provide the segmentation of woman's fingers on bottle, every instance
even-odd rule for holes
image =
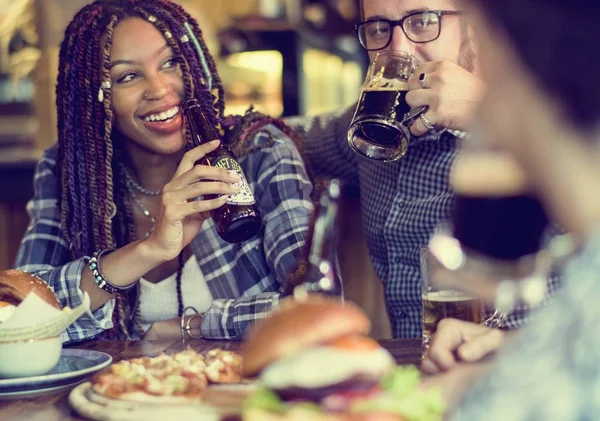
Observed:
[[[202,212],[207,212],[219,208],[225,204],[228,199],[228,195],[223,195],[212,199],[191,201],[186,203],[182,205],[182,212],[185,217],[196,214]]]
[[[163,205],[164,206],[171,204],[182,204],[192,200],[194,200],[201,196],[212,195],[230,195],[238,193],[241,191],[240,187],[234,184],[211,181],[203,181],[201,182],[194,183],[182,189],[165,192],[162,197]]]
[[[185,153],[174,175],[173,179],[177,178],[192,168],[196,162],[204,157],[209,153],[214,150],[220,145],[220,141],[217,139],[210,142],[205,143],[190,150]]]
[[[236,183],[240,181],[240,177],[236,173],[228,171],[224,169],[205,165],[195,165],[187,171],[176,178],[175,178],[165,186],[164,191],[171,191],[181,189],[191,184],[204,180],[220,181],[226,183]]]
[[[170,203],[163,207],[162,220],[173,227],[175,227],[182,223],[186,217],[200,213],[212,211],[224,205],[228,199],[229,195],[221,195],[214,198],[205,200],[192,200],[187,202],[177,203]]]

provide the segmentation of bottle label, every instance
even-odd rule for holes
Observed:
[[[219,158],[213,163],[214,167],[222,168],[239,176],[239,178],[242,180],[234,184],[234,185],[240,188],[240,192],[234,195],[230,195],[226,203],[234,205],[251,205],[255,204],[255,199],[246,179],[241,167],[237,161],[230,157],[224,156]]]

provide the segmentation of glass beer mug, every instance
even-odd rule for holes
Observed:
[[[394,161],[400,158],[407,152],[410,135],[409,126],[427,107],[421,107],[411,110],[405,99],[408,89],[408,80],[420,64],[418,60],[406,53],[398,51],[385,51],[377,54],[370,66],[362,88],[359,101],[347,135],[348,143],[352,149],[362,155],[375,160],[384,161]]]
[[[451,223],[434,234],[429,243],[429,248],[436,259],[446,270],[440,282],[483,298],[494,305],[497,311],[504,313],[510,312],[520,303],[532,306],[539,304],[546,296],[548,279],[552,268],[573,252],[574,244],[570,235],[556,236],[545,247],[544,238],[549,221],[542,203],[531,190],[526,177],[518,163],[510,155],[476,143],[476,139],[467,139],[463,145],[461,154],[456,160],[450,172],[450,186],[456,194]]]
[[[486,310],[491,310],[485,303],[482,298],[460,288],[453,289],[446,285],[438,279],[443,272],[439,271],[443,268],[428,248],[421,248],[420,253],[422,307],[422,356],[425,356],[430,344],[431,339],[437,330],[439,322],[446,318],[452,318],[482,325],[493,328],[499,327],[504,320],[505,315],[498,311],[490,311],[490,315],[487,319]]]

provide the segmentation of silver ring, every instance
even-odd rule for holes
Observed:
[[[426,84],[425,86],[427,74],[425,73],[421,73],[419,77],[419,83],[422,89],[426,89]]]
[[[435,131],[435,128],[431,123],[425,116],[423,112],[419,117],[423,125],[430,131]]]

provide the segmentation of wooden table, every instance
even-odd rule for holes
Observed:
[[[142,356],[156,356],[163,352],[170,353],[175,353],[189,346],[201,353],[217,348],[236,351],[240,349],[241,342],[229,341],[192,340],[183,345],[181,341],[97,341],[78,344],[75,348],[95,350],[105,352],[113,356],[114,362],[124,359]],[[13,420],[26,421],[60,421],[83,420],[70,408],[67,397],[70,390],[62,390],[50,395],[29,399],[6,401],[0,401],[0,420],[5,421]],[[380,341],[381,345],[392,353],[398,364],[408,364],[419,365],[421,350],[421,341],[416,339],[403,340],[402,339]]]

